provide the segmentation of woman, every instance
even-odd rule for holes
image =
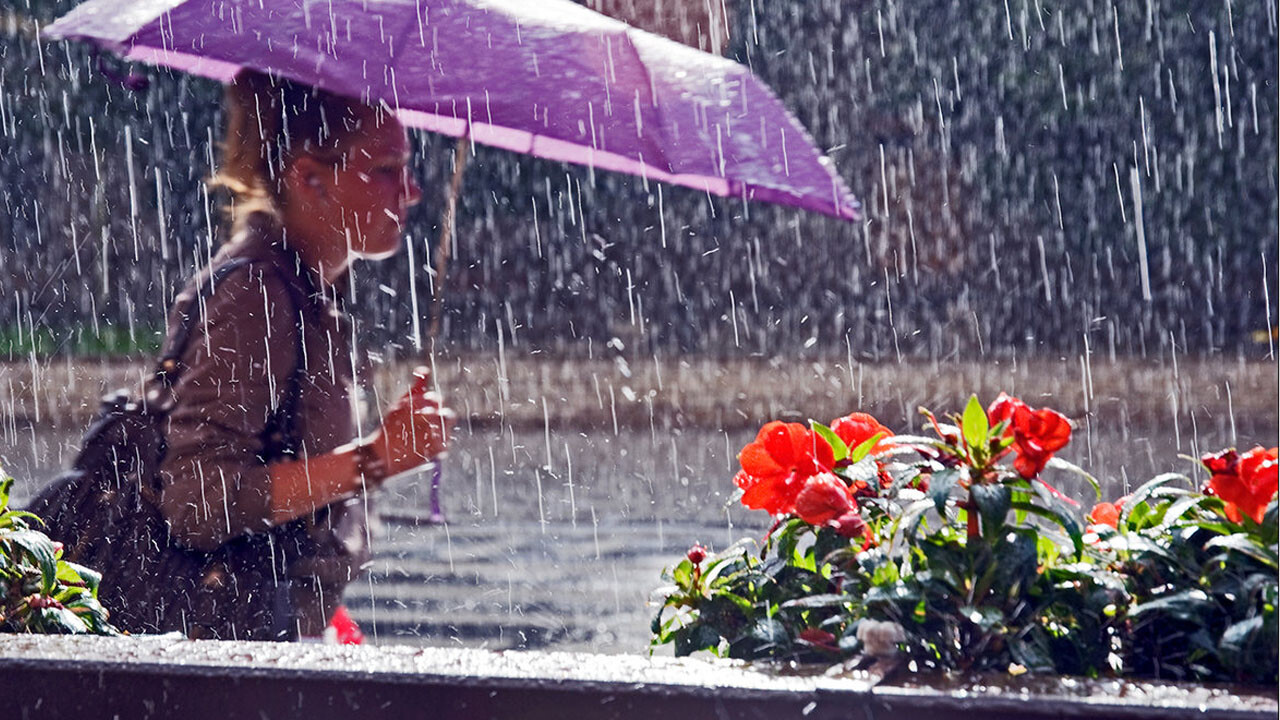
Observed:
[[[389,111],[258,73],[242,71],[226,91],[227,126],[223,162],[213,184],[231,192],[232,235],[204,272],[180,295],[170,320],[171,341],[185,314],[195,313],[197,322],[178,363],[156,504],[177,544],[209,553],[232,541],[290,524],[299,531],[272,542],[271,571],[283,590],[273,601],[277,636],[321,636],[345,588],[369,560],[368,492],[391,476],[429,461],[445,449],[452,417],[431,391],[426,370],[417,370],[412,388],[381,415],[381,426],[362,436],[353,392],[361,364],[342,299],[348,266],[355,258],[383,259],[397,252],[406,211],[420,199],[420,190],[406,170],[410,149],[404,128]],[[182,628],[195,637],[236,637],[237,629],[213,600],[195,604]],[[237,582],[235,568],[214,568],[205,575],[195,593]],[[196,290],[221,268],[224,272],[212,293],[200,298]]]

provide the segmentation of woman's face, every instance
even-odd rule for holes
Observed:
[[[399,249],[402,229],[409,208],[420,200],[422,192],[408,170],[410,147],[405,130],[395,118],[387,118],[380,124],[375,124],[372,117],[366,117],[362,128],[348,137],[345,143],[345,162],[339,161],[324,180],[330,214],[341,214],[334,225],[342,231],[352,253],[362,258],[379,259],[393,254]]]

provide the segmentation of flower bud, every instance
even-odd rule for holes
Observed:
[[[857,511],[853,510],[842,515],[835,520],[835,530],[840,536],[851,539],[861,537],[866,533],[866,523]]]
[[[699,544],[695,544],[688,550],[687,557],[689,561],[695,565],[700,565],[705,559],[707,555],[707,552],[705,548]]]

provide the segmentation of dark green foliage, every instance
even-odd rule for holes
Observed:
[[[1137,491],[1121,516],[1118,531],[1103,538],[1104,557],[1123,572],[1132,600],[1127,612],[1133,647],[1125,659],[1140,674],[1179,679],[1222,679],[1274,684],[1277,678],[1278,651],[1277,598],[1277,504],[1272,502],[1259,525],[1246,516],[1237,524],[1224,518],[1222,501],[1202,494],[1167,476],[1151,481]]]
[[[91,569],[62,560],[62,547],[32,525],[40,523],[40,519],[29,513],[9,509],[8,505],[11,477],[0,481],[0,632],[116,635],[120,633],[108,622],[108,613],[97,600],[97,590],[101,575]]]

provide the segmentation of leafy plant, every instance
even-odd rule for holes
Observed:
[[[1196,489],[1189,478],[1174,473],[1157,477],[1115,503],[1093,509],[1099,521],[1098,557],[1123,575],[1130,601],[1127,611],[1126,665],[1139,675],[1180,679],[1225,679],[1275,683],[1280,656],[1277,617],[1277,577],[1280,567],[1277,551],[1277,503],[1272,499],[1275,493],[1276,451],[1256,448],[1244,457],[1269,454],[1269,496],[1242,509],[1232,502]],[[1241,479],[1233,466],[1231,472],[1215,472],[1206,490],[1222,492]],[[1236,456],[1235,450],[1204,457],[1205,466],[1212,471],[1220,458]],[[1223,496],[1241,497],[1228,491]]]
[[[1276,675],[1276,542],[1274,461],[1242,485],[1217,484],[1249,507],[1232,515],[1231,502],[1189,489],[1174,492],[1167,478],[1158,478],[1134,495],[1129,505],[1099,504],[1115,511],[1115,523],[1088,525],[1078,506],[1042,478],[1047,470],[1076,473],[1098,487],[1087,472],[1055,456],[1070,441],[1071,423],[1052,409],[1034,409],[1004,394],[986,409],[973,397],[962,413],[943,421],[922,408],[930,436],[894,435],[868,415],[856,413],[827,425],[768,423],[739,456],[743,469],[734,479],[745,505],[777,516],[757,555],[745,541],[715,556],[698,547],[666,574],[661,607],[653,622],[654,645],[673,643],[678,656],[702,650],[730,657],[832,662],[897,658],[914,668],[1037,671],[1088,675],[1119,674],[1275,681]],[[1264,494],[1271,508],[1256,521],[1249,515]]]
[[[108,622],[108,613],[96,598],[100,575],[91,569],[63,560],[61,545],[34,528],[32,523],[41,523],[32,513],[9,509],[9,493],[13,480],[7,477],[0,482],[0,632],[116,635],[120,632]]]

